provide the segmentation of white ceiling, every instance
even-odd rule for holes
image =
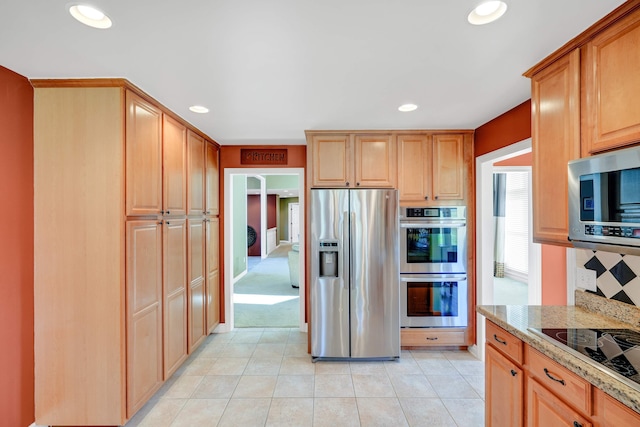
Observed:
[[[110,30],[91,29],[75,21],[68,13],[68,0],[2,0],[0,7],[0,65],[30,78],[124,77],[222,144],[304,144],[304,129],[474,129],[531,97],[529,83],[522,73],[623,2],[619,0],[506,0],[509,9],[501,20],[485,26],[469,25],[465,16],[480,1],[476,0],[86,0],[106,12],[115,23]],[[396,107],[409,101],[421,107],[412,113],[399,113]],[[193,104],[206,105],[211,113],[200,116],[187,110]]]

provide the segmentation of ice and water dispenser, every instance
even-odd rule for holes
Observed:
[[[318,249],[319,253],[319,260],[320,264],[319,273],[319,277],[338,277],[338,264],[339,240],[320,240]]]

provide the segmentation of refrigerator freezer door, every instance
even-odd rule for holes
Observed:
[[[351,285],[351,358],[391,358],[400,356],[399,285],[399,251],[398,198],[396,190],[353,190],[350,195],[351,229]]]
[[[349,190],[311,190],[311,250],[310,287],[312,358],[350,358],[349,327],[349,282],[348,278],[349,246],[345,236],[349,235]],[[327,264],[336,262],[337,266]]]

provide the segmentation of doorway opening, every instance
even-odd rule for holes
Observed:
[[[304,236],[297,231],[297,242],[291,242],[291,224],[303,224],[304,188],[304,169],[298,168],[275,169],[227,168],[225,172],[225,254],[225,297],[226,327],[229,331],[236,327],[251,328],[285,328],[296,327],[306,332],[305,311],[304,267],[303,242]],[[290,206],[294,204],[298,207],[292,220]]]
[[[494,191],[494,173],[501,173],[514,172],[525,173],[530,183],[530,166],[499,166],[508,164],[507,160],[531,153],[531,139],[527,139],[476,158],[476,252],[477,256],[476,271],[476,304],[485,305],[508,304],[520,304],[539,305],[541,301],[541,249],[539,244],[533,243],[530,232],[526,238],[526,245],[520,242],[518,251],[521,259],[517,264],[522,265],[526,258],[526,276],[520,273],[520,280],[526,284],[526,299],[520,292],[520,298],[514,301],[506,297],[505,291],[500,289],[502,284],[497,284],[494,277],[496,270],[496,251],[496,225],[497,221],[494,212],[499,211],[495,206]],[[485,338],[484,319],[477,314],[476,331],[477,344],[469,349],[478,357],[484,360],[484,342]],[[526,222],[528,230],[532,230],[532,220],[531,185],[525,190],[519,188],[520,193],[526,190],[528,202],[526,219],[519,217],[521,224]],[[526,246],[527,251],[525,259],[522,253]]]

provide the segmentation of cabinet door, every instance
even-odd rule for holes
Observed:
[[[485,396],[486,404],[485,423],[487,427],[515,427],[523,425],[524,384],[523,372],[519,367],[492,347],[486,344],[485,373]]]
[[[127,312],[127,413],[130,418],[161,386],[163,379],[162,309],[162,230],[159,221],[126,221],[127,260],[126,264]]]
[[[207,141],[206,146],[206,208],[205,210],[207,215],[219,215],[219,149],[212,143]]]
[[[349,135],[343,135],[314,135],[311,140],[312,160],[312,165],[310,165],[312,172],[312,187],[347,187],[354,186],[353,153]]]
[[[579,78],[580,66],[579,49],[572,52],[532,77],[532,144],[533,166],[532,170],[533,190],[533,240],[540,243],[568,245],[568,184],[567,161],[580,157],[580,143]]]
[[[186,214],[187,182],[187,131],[185,126],[171,117],[164,115],[163,118],[163,210],[165,214],[174,216]]]
[[[127,216],[158,214],[162,209],[162,111],[128,90],[126,96],[126,212]]]
[[[163,247],[163,273],[164,283],[163,290],[164,312],[164,380],[168,379],[187,357],[187,232],[186,219],[172,219],[164,222]]]
[[[605,393],[601,390],[597,389],[595,394],[596,398],[596,404],[599,422],[596,426],[600,427],[640,426],[640,413],[636,412]]]
[[[433,164],[432,183],[433,191],[432,198],[436,201],[446,202],[452,200],[464,200],[464,186],[465,166],[464,162],[463,145],[464,140],[463,135],[434,135],[432,152],[433,158]]]
[[[193,352],[206,336],[205,324],[205,260],[204,255],[205,231],[204,222],[201,218],[196,220],[188,220],[188,248],[189,252],[188,261],[188,281],[189,285],[188,304],[188,341],[189,353]]]
[[[585,130],[582,141],[585,146],[584,155],[621,146],[640,140],[640,59],[640,14],[634,13],[598,34],[586,47],[585,106],[587,120],[582,121]]]
[[[591,422],[582,416],[566,404],[559,398],[549,391],[535,380],[530,377],[527,382],[527,392],[528,396],[527,413],[527,427],[592,427]]]
[[[431,137],[427,135],[398,135],[398,178],[399,198],[401,202],[423,202],[428,201],[431,196]]]
[[[205,211],[205,200],[204,196],[205,180],[205,141],[203,138],[189,130],[188,133],[188,182],[187,189],[188,193],[187,204],[187,211],[188,215],[203,215]]]
[[[206,309],[207,331],[210,334],[220,322],[219,273],[219,218],[206,219],[206,268],[207,274],[206,285]]]
[[[391,135],[356,135],[354,139],[355,151],[355,183],[356,187],[395,187],[397,171],[397,167],[395,137]]]

